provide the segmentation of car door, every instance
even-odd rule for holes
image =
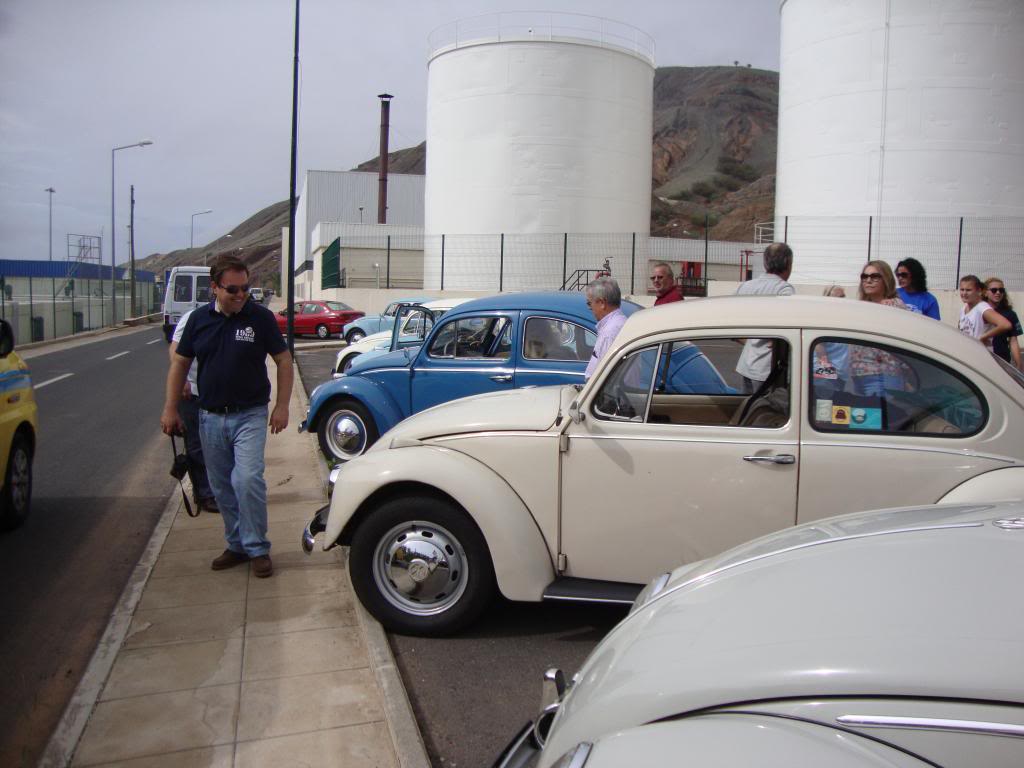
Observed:
[[[799,333],[788,328],[745,332],[676,334],[622,350],[616,363],[581,393],[581,420],[570,419],[561,445],[561,551],[567,558],[566,576],[638,583],[677,566],[712,556],[751,538],[795,524],[800,454],[799,377],[789,373],[798,369]],[[771,341],[773,372],[760,392],[749,396],[740,394],[741,382],[735,368],[746,341]],[[702,360],[695,376],[685,377],[677,372],[692,360]]]
[[[513,357],[517,337],[516,328],[519,312],[485,312],[472,316],[444,317],[417,356],[410,379],[412,412],[416,412],[450,400],[477,394],[514,388],[515,363]]]
[[[517,388],[557,384],[578,383],[582,384],[585,380],[585,370],[596,343],[596,333],[568,317],[554,313],[529,313],[523,312],[521,340],[517,346],[518,360],[516,366],[514,383]]]
[[[297,319],[296,333],[309,334],[313,334],[317,325],[325,321],[324,315],[326,311],[324,306],[318,302],[306,302],[303,306],[303,308]]]
[[[874,508],[934,503],[959,484],[980,473],[1010,465],[1017,450],[1007,436],[1012,431],[1000,397],[981,376],[939,352],[916,347],[912,342],[853,334],[839,334],[806,330],[804,376],[807,401],[802,409],[803,421],[798,520],[804,522],[832,515]]]

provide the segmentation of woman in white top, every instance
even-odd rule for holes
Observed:
[[[976,275],[966,275],[959,281],[959,293],[963,303],[959,318],[959,329],[963,334],[976,339],[987,346],[991,347],[992,337],[1009,332],[1011,328],[1010,322],[983,300],[984,285]]]

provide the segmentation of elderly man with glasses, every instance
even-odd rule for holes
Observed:
[[[655,306],[684,300],[682,288],[675,283],[673,270],[668,263],[662,261],[656,263],[653,268],[653,273],[650,279],[657,295]]]
[[[585,292],[587,303],[597,321],[597,330],[598,334],[592,355],[585,370],[585,379],[589,379],[596,369],[601,358],[608,352],[627,319],[621,308],[621,291],[616,281],[609,277],[599,277],[587,285]]]
[[[223,570],[252,560],[254,575],[263,578],[273,574],[267,530],[266,484],[263,475],[267,426],[276,435],[288,425],[288,406],[293,383],[292,359],[271,311],[249,299],[249,278],[247,265],[235,256],[219,257],[210,270],[214,302],[196,309],[189,318],[175,352],[171,355],[161,427],[166,434],[180,434],[183,425],[176,409],[192,358],[198,359],[199,427],[208,476],[223,519],[227,549],[210,563],[213,570]],[[277,386],[275,406],[268,416],[271,387],[266,368],[266,355],[273,357],[277,368]]]

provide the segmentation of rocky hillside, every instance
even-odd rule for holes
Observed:
[[[778,73],[738,66],[716,67],[664,67],[656,70],[654,82],[654,121],[652,143],[652,235],[704,238],[704,221],[709,223],[709,236],[718,240],[752,241],[755,223],[773,219],[778,106]],[[236,251],[249,265],[256,284],[278,287],[282,227],[288,226],[288,203],[283,201],[263,209],[226,235],[200,248],[183,249],[141,259],[140,268],[159,272],[175,264],[198,263],[226,252]],[[389,153],[389,170],[394,173],[425,174],[426,141],[416,146]],[[375,172],[378,167],[378,157],[359,164],[354,170]]]

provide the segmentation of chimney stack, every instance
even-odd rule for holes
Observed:
[[[388,151],[390,101],[394,97],[387,93],[382,93],[377,95],[381,102],[381,114],[380,137],[378,212],[377,224],[386,224],[387,202]]]

